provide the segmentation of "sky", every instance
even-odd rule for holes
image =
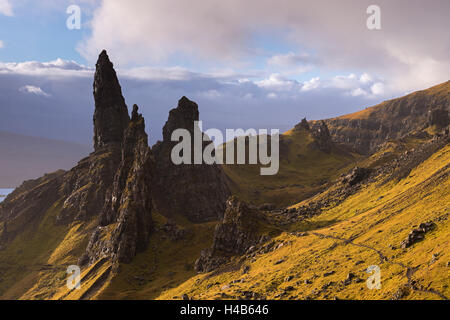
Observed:
[[[172,0],[85,0],[81,1],[51,0],[0,0],[0,130],[36,136],[90,144],[92,140],[92,120],[93,108],[92,85],[95,62],[101,50],[106,49],[117,70],[127,105],[138,104],[145,118],[151,143],[161,138],[161,130],[170,110],[183,95],[197,102],[204,128],[233,129],[244,128],[289,130],[303,118],[312,119],[328,118],[356,111],[383,101],[447,81],[450,73],[450,18],[450,1],[384,0],[303,1],[299,0],[192,0],[188,1]],[[369,5],[378,5],[380,29],[368,29],[367,22],[373,12],[367,12]],[[76,4],[80,10],[80,29],[69,29],[66,22],[74,12],[67,9]]]

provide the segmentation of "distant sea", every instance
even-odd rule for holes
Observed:
[[[0,202],[2,202],[8,194],[9,194],[15,190],[13,189],[1,189],[0,187]]]

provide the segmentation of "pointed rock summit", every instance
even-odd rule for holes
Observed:
[[[184,96],[178,101],[178,107],[171,110],[169,114],[168,120],[163,128],[163,141],[170,141],[172,132],[179,128],[188,129],[192,134],[194,130],[194,121],[199,121],[199,116],[198,105]]]
[[[199,164],[185,164],[175,165],[171,158],[171,151],[178,142],[171,141],[172,132],[177,129],[187,129],[191,134],[191,145],[194,146],[194,132],[200,130],[193,122],[199,120],[198,104],[183,96],[178,102],[178,106],[170,111],[168,119],[163,128],[163,141],[156,144],[152,149],[155,155],[154,191],[154,202],[157,210],[165,216],[183,215],[193,222],[200,222],[220,219],[223,215],[225,208],[225,202],[230,194],[223,171],[219,165]],[[203,143],[203,149],[211,142],[200,132],[201,137],[208,141]],[[190,159],[193,160],[193,154]]]
[[[304,129],[309,131],[310,129],[310,127],[307,120],[306,121],[306,117],[302,119],[301,122],[294,127],[295,130],[299,130]]]
[[[104,146],[112,144],[121,144],[124,132],[128,125],[129,119],[128,110],[123,97],[121,89],[116,73],[110,60],[104,49],[99,56],[96,66],[93,87],[93,91],[95,103],[94,122],[94,149],[96,150]]]
[[[235,196],[231,196],[226,202],[226,209],[222,221],[216,226],[214,236],[212,247],[202,251],[200,256],[195,263],[195,269],[199,272],[208,272],[218,268],[226,263],[231,256],[244,254],[251,246],[256,245],[261,239],[258,231],[260,222],[264,221],[264,216],[254,208],[241,201]]]

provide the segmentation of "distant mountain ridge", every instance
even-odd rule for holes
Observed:
[[[23,181],[36,178],[59,169],[68,169],[77,163],[78,160],[86,156],[92,151],[90,147],[71,142],[43,138],[23,135],[0,130],[0,188],[11,188],[19,186]]]

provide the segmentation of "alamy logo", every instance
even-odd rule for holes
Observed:
[[[381,271],[379,266],[375,265],[372,265],[367,268],[367,273],[371,274],[371,275],[367,280],[366,282],[367,288],[371,290],[376,289],[381,289]]]
[[[254,129],[249,129],[245,131],[242,129],[226,129],[226,141],[228,141],[223,148],[224,137],[220,130],[212,128],[202,132],[202,121],[194,121],[194,135],[193,139],[189,130],[180,128],[173,131],[170,140],[180,142],[174,146],[171,153],[171,159],[173,163],[177,165],[184,164],[252,164],[260,164],[267,167],[260,168],[260,175],[274,175],[278,173],[279,167],[279,129],[272,129],[269,136],[267,129],[261,129],[257,131]],[[235,156],[235,139],[237,146],[237,153]],[[210,142],[205,148],[203,142]],[[224,148],[225,150],[225,162],[224,159]],[[248,163],[245,162],[248,157]]]
[[[371,5],[367,8],[366,13],[371,15],[367,18],[366,24],[368,29],[371,30],[380,30],[381,28],[381,10],[379,6],[377,5]]]
[[[81,273],[79,266],[75,265],[70,265],[67,269],[66,273],[69,275],[66,285],[69,290],[76,289],[78,290],[81,289],[81,281],[80,277]]]
[[[66,25],[69,30],[72,30],[77,29],[77,30],[81,29],[81,8],[77,5],[71,5],[67,8],[66,13],[70,15],[67,19],[66,21]]]

